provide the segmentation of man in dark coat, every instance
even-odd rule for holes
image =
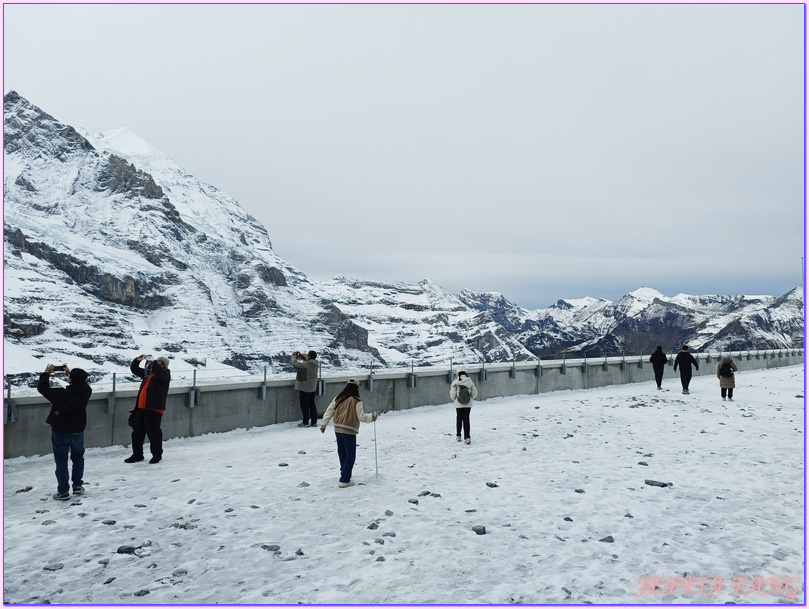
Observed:
[[[299,398],[303,421],[298,427],[316,427],[318,417],[315,398],[317,388],[318,370],[317,353],[311,349],[305,356],[299,351],[292,351],[291,363],[297,372],[294,388],[299,391]],[[304,362],[299,362],[297,358],[304,358]]]
[[[664,352],[662,346],[657,346],[656,350],[651,356],[649,360],[653,367],[656,382],[658,390],[662,389],[662,380],[665,367],[668,362],[668,358]]]
[[[699,366],[693,356],[688,351],[688,345],[682,345],[682,351],[676,356],[673,369],[676,374],[678,366],[680,367],[680,376],[683,389],[682,394],[689,394],[689,386],[692,375],[692,371],[691,366],[694,365],[697,371],[699,370]]]
[[[66,365],[60,368],[68,375],[68,388],[54,388],[50,386],[50,375],[54,370],[54,365],[50,363],[40,377],[37,389],[52,405],[47,422],[52,426],[52,442],[54,458],[56,464],[57,492],[52,498],[66,502],[70,497],[69,488],[72,477],[73,495],[83,494],[84,454],[84,431],[86,427],[86,407],[93,392],[87,382],[88,373],[78,368],[71,369]],[[68,456],[72,462],[72,471],[70,476],[68,470]]]
[[[148,436],[152,456],[150,463],[159,463],[163,455],[161,421],[165,410],[171,377],[168,358],[160,357],[155,360],[147,360],[145,368],[139,366],[145,355],[140,355],[131,362],[130,368],[131,372],[142,379],[131,421],[132,429],[132,455],[125,460],[126,464],[144,460],[143,449],[144,439]]]

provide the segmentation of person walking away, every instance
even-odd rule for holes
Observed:
[[[456,441],[460,442],[462,429],[463,429],[464,441],[467,445],[471,443],[470,430],[470,415],[473,400],[477,397],[478,393],[476,387],[467,373],[464,367],[459,367],[457,372],[458,378],[452,381],[450,392],[450,398],[454,403],[456,410]]]
[[[680,373],[681,383],[683,388],[682,393],[685,394],[689,394],[689,386],[692,375],[692,371],[691,367],[693,364],[698,372],[699,366],[693,356],[688,351],[688,345],[683,345],[680,353],[676,356],[673,369],[676,374],[678,366],[680,367]]]
[[[333,418],[341,473],[338,486],[343,488],[355,485],[351,477],[356,458],[356,437],[359,431],[360,422],[370,423],[377,420],[377,415],[369,415],[364,412],[359,393],[359,382],[355,379],[350,379],[341,392],[332,400],[323,416],[320,427],[321,433],[324,433],[329,421]]]
[[[649,362],[652,364],[658,391],[662,389],[662,380],[665,367],[668,362],[668,357],[663,351],[662,346],[657,346],[655,351],[650,357]]]
[[[72,478],[73,496],[84,493],[83,481],[84,469],[84,431],[86,427],[86,407],[93,392],[87,381],[88,373],[80,368],[70,369],[66,364],[59,368],[68,374],[68,386],[64,388],[53,388],[50,384],[50,376],[56,367],[50,363],[40,376],[37,389],[52,405],[51,409],[46,421],[52,427],[52,445],[56,469],[57,493],[52,496],[54,500],[67,501],[70,497],[69,489]],[[68,457],[72,462],[72,472],[68,472]]]
[[[142,379],[131,421],[132,429],[132,455],[123,461],[127,463],[134,463],[144,460],[143,448],[144,440],[148,436],[152,457],[148,463],[154,464],[161,462],[163,451],[161,421],[166,408],[167,397],[171,380],[171,374],[169,368],[169,360],[163,356],[153,360],[148,357],[143,369],[140,364],[146,355],[139,355],[130,363],[130,371]]]
[[[735,386],[735,377],[734,373],[739,370],[737,366],[730,356],[720,359],[717,365],[717,377],[720,383],[720,390],[722,399],[733,400],[733,394]]]
[[[291,363],[297,372],[294,388],[299,391],[300,406],[302,414],[302,422],[297,427],[316,427],[318,418],[315,397],[317,387],[318,365],[316,352],[311,349],[305,357],[300,351],[293,351],[291,359]],[[302,363],[297,360],[303,358]]]

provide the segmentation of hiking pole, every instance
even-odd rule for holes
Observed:
[[[374,422],[374,441],[375,463],[375,467],[376,473],[375,477],[378,477],[378,463],[377,450],[376,427],[376,419]],[[374,420],[377,416],[377,413],[374,411]]]

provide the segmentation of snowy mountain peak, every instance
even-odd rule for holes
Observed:
[[[149,144],[133,132],[126,128],[121,128],[107,131],[88,137],[91,141],[95,140],[103,148],[116,152],[125,158],[140,157],[161,157],[165,156],[164,154]]]
[[[289,372],[288,355],[292,350],[313,348],[321,354],[324,368],[427,365],[448,361],[513,361],[575,349],[628,349],[651,340],[667,344],[687,338],[690,344],[739,348],[754,344],[763,348],[803,344],[803,292],[752,300],[743,297],[679,295],[669,300],[652,288],[639,288],[616,303],[596,298],[566,299],[547,309],[525,310],[496,292],[451,294],[427,278],[416,284],[373,282],[340,276],[317,284],[273,251],[268,232],[231,197],[189,174],[171,159],[125,127],[86,137],[11,91],[4,96],[4,348],[15,357],[5,359],[6,372],[34,375],[41,361],[82,361],[95,380],[127,367],[131,357],[139,353],[172,354],[174,371],[205,369],[212,376],[231,370]]]

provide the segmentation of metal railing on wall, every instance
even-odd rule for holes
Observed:
[[[324,370],[319,366],[317,394],[324,395],[327,378],[356,378],[363,382],[367,391],[374,391],[374,376],[400,373],[404,375],[409,389],[417,389],[419,377],[443,374],[448,384],[454,380],[457,367],[462,365],[476,375],[479,382],[487,382],[490,370],[507,370],[509,378],[516,379],[518,370],[534,369],[536,377],[540,379],[551,370],[556,369],[564,376],[570,368],[576,368],[588,375],[594,366],[606,372],[612,365],[625,372],[632,363],[643,369],[652,352],[623,352],[581,351],[570,353],[566,352],[521,360],[513,359],[509,362],[493,362],[482,360],[466,362],[451,358],[442,362],[421,362],[419,366],[413,360],[408,367],[381,367],[372,359],[366,367]],[[187,370],[172,369],[172,386],[188,385],[186,404],[189,408],[199,407],[202,389],[213,384],[251,382],[262,379],[258,387],[259,399],[266,400],[268,383],[294,381],[295,371],[269,373],[266,365],[259,374],[236,370],[231,367],[211,367],[203,365]],[[710,363],[728,355],[740,361],[784,359],[803,355],[803,348],[727,351],[692,351],[693,357]],[[94,392],[107,393],[108,411],[110,415],[114,412],[116,400],[122,390],[119,385],[127,382],[130,390],[141,382],[135,375],[119,375],[113,372],[110,382],[93,383]],[[13,384],[12,376],[6,374],[4,378],[6,391],[5,406],[7,423],[15,420],[17,403],[12,397],[12,387],[16,395],[30,395],[34,387]],[[677,353],[672,351],[667,354],[668,365],[672,366]]]

